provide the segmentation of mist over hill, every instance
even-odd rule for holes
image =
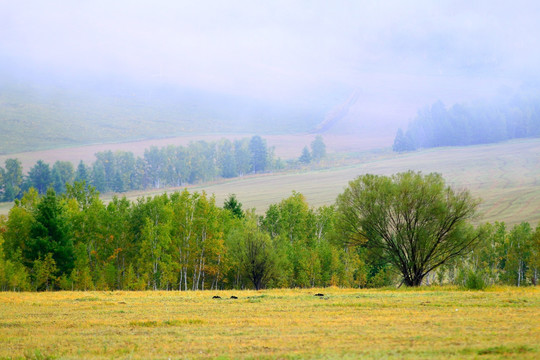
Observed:
[[[505,87],[516,88],[526,81],[539,78],[540,43],[539,2],[522,0],[510,3],[483,1],[402,2],[340,1],[330,3],[306,1],[277,1],[268,3],[199,1],[195,3],[160,0],[152,3],[120,0],[113,3],[100,0],[84,3],[55,0],[44,2],[29,0],[2,3],[0,12],[0,153],[84,144],[190,134],[235,132],[267,134],[315,132],[358,135],[359,139],[375,136],[392,136],[425,106],[440,101],[450,104],[491,97]]]
[[[198,134],[227,133],[265,134],[298,133],[309,132],[333,105],[321,99],[310,104],[293,104],[273,102],[236,95],[217,93],[204,90],[152,83],[139,83],[122,80],[113,81],[107,80],[78,79],[73,83],[45,80],[38,82],[16,81],[12,78],[0,84],[0,154],[95,143],[102,143]]]

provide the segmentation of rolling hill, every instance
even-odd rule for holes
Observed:
[[[14,81],[0,77],[0,154],[5,154],[93,144],[116,143],[136,140],[207,134],[236,133],[280,134],[309,132],[323,119],[325,112],[334,105],[333,100],[322,101],[279,103],[251,98],[155,84],[135,84],[114,80],[91,82],[85,80],[75,85],[58,83]]]

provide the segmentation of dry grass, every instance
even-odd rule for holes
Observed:
[[[0,293],[0,357],[9,358],[25,357],[34,358],[154,358],[220,358],[225,359],[248,358],[373,358],[427,359],[502,358],[538,359],[540,347],[540,288],[499,288],[481,292],[471,292],[448,288],[425,288],[418,290],[362,290],[329,288],[331,289],[201,292],[67,292],[45,293]],[[324,298],[313,297],[316,292],[326,293]],[[217,293],[223,299],[211,299]],[[239,300],[228,299],[233,293]]]

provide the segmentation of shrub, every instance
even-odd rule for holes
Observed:
[[[487,286],[482,273],[478,271],[469,270],[466,275],[464,285],[466,289],[473,290],[482,290],[486,288]]]

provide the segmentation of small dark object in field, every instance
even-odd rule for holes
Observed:
[[[234,299],[238,299],[238,297],[233,295],[229,298]]]
[[[213,296],[213,299],[221,299],[221,297],[216,295],[217,296]]]
[[[324,294],[320,293],[318,293],[313,296],[324,297]]]

